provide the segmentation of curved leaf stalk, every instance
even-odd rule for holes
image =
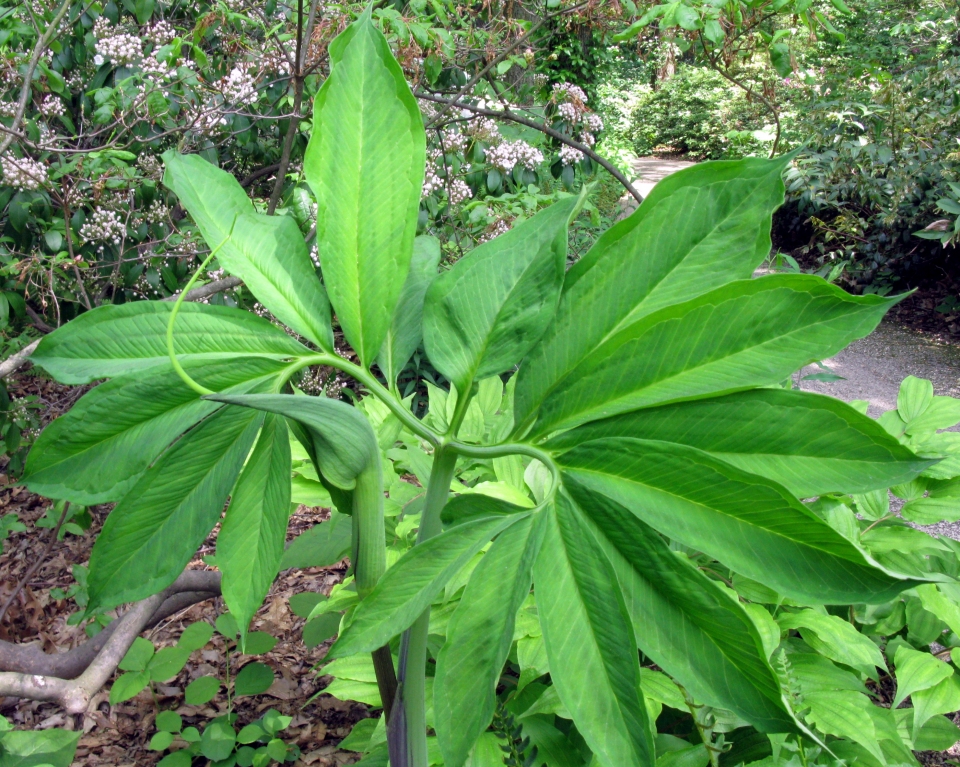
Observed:
[[[171,312],[167,326],[166,339],[167,349],[173,368],[188,387],[203,396],[216,393],[198,383],[187,374],[180,364],[176,356],[174,345],[174,325],[181,306],[187,294],[192,288],[201,274],[224,245],[230,240],[230,233],[220,244],[214,248],[194,274],[180,293]]]
[[[422,423],[414,414],[369,371],[336,355],[324,353],[295,358],[279,380],[281,388],[298,370],[314,365],[327,365],[346,373],[362,384],[394,413],[405,427],[435,447],[440,447],[441,437]]]

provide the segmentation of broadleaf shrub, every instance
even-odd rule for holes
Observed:
[[[879,759],[910,758],[891,712],[860,698],[859,678],[831,697],[795,686],[777,649],[782,628],[869,678],[884,662],[874,644],[853,637],[834,606],[886,604],[906,596],[910,615],[949,593],[950,568],[864,544],[839,513],[803,504],[797,494],[860,495],[926,481],[954,446],[937,431],[906,444],[851,406],[802,392],[775,391],[800,367],[870,333],[898,297],[856,296],[809,274],[750,277],[770,252],[770,218],[783,199],[784,158],[700,164],[661,182],[630,217],[606,231],[567,272],[567,229],[580,201],[568,195],[459,259],[422,290],[424,354],[453,384],[447,390],[425,380],[430,411],[420,420],[376,363],[392,336],[409,333],[410,300],[402,300],[414,251],[423,126],[396,62],[367,12],[333,42],[333,73],[318,101],[307,176],[319,205],[320,274],[290,281],[288,248],[250,248],[263,229],[238,229],[229,180],[212,175],[205,198],[180,195],[188,214],[214,222],[211,260],[222,247],[255,255],[258,296],[276,324],[239,308],[147,302],[94,309],[42,340],[36,361],[66,381],[109,379],[117,417],[167,403],[170,410],[131,426],[156,449],[150,461],[133,460],[123,439],[97,439],[110,413],[39,442],[27,462],[27,485],[74,441],[90,445],[87,457],[115,467],[111,475],[91,478],[77,462],[63,461],[58,481],[67,500],[124,489],[91,554],[88,613],[158,592],[173,582],[226,510],[218,551],[230,613],[217,620],[218,631],[248,642],[246,623],[284,561],[283,543],[296,466],[298,492],[326,493],[339,516],[295,554],[300,562],[328,565],[344,554],[347,515],[353,574],[326,599],[301,600],[297,606],[320,635],[332,629],[326,615],[343,613],[325,671],[338,679],[330,691],[384,707],[381,724],[361,728],[353,745],[399,767],[435,764],[429,729],[446,767],[461,767],[504,739],[503,753],[533,762],[550,748],[605,765],[650,766],[665,745],[654,729],[664,707],[687,706],[691,731],[666,743],[701,765],[757,733],[771,733],[780,747],[820,753],[833,735]],[[310,366],[334,367],[367,390],[359,404],[294,391]],[[226,721],[210,723],[199,742],[203,755],[220,761],[233,754],[237,733]],[[269,668],[249,663],[236,679],[236,693],[266,690]],[[253,373],[238,386],[204,373],[224,358]],[[847,727],[851,709],[868,715],[889,752]],[[516,639],[525,641],[505,700],[497,696]],[[323,346],[337,324],[360,361]],[[753,606],[734,598],[735,578],[757,585]],[[322,283],[333,311],[305,315]],[[310,321],[312,335],[297,340],[277,327]],[[914,735],[941,704],[915,707]],[[904,435],[925,409],[904,404]],[[777,624],[763,601],[787,608]],[[227,259],[224,266],[245,272],[249,261]],[[942,635],[925,620],[921,640]],[[381,170],[390,165],[392,186],[383,189]],[[185,402],[211,409],[174,413]],[[350,133],[345,152],[331,138]]]

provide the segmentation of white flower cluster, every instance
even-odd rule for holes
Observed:
[[[28,157],[20,158],[9,156],[0,157],[0,171],[2,171],[2,184],[24,191],[35,191],[48,181],[45,165]]]
[[[590,113],[585,115],[583,121],[586,128],[593,133],[603,130],[603,122],[599,115],[595,113]]]
[[[0,100],[0,117],[12,117],[16,115],[17,105],[15,102],[9,102]]]
[[[553,96],[556,101],[569,101],[578,102],[581,104],[586,104],[588,100],[586,93],[578,86],[567,83],[558,83],[553,85]]]
[[[454,178],[449,184],[447,188],[448,199],[451,204],[457,205],[472,197],[473,193],[465,181],[459,178]]]
[[[471,112],[464,110],[460,116],[471,118],[467,126],[468,133],[478,140],[485,141],[495,140],[500,135],[499,130],[495,121],[488,117],[482,116],[478,116]]]
[[[455,129],[449,129],[442,134],[442,145],[444,150],[448,153],[463,153],[466,149],[467,141],[467,137]]]
[[[586,94],[580,87],[566,83],[558,83],[553,86],[553,100],[558,103],[557,110],[559,115],[574,129],[579,129],[579,139],[584,145],[592,147],[596,144],[595,133],[603,129],[603,121],[597,114],[588,112],[585,105],[588,99]],[[582,159],[583,153],[577,149],[564,145],[560,152],[560,158],[563,165],[572,165]]]
[[[487,229],[478,239],[478,243],[484,243],[492,240],[508,231],[510,227],[506,220],[502,219],[498,219],[493,226]]]
[[[160,80],[172,78],[175,74],[174,66],[160,61],[151,53],[142,60],[141,65],[141,69],[147,81],[157,84]]]
[[[93,212],[80,231],[81,238],[87,242],[112,242],[119,245],[125,234],[125,226],[119,214],[115,211],[99,208]]]
[[[422,188],[421,199],[426,198],[434,192],[442,188],[442,181],[433,166],[427,165],[425,172],[425,178]]]
[[[248,105],[256,101],[257,95],[255,80],[244,68],[234,67],[229,74],[219,81],[219,88],[226,101],[240,105]]]
[[[93,33],[94,38],[98,40],[112,35],[114,28],[112,24],[106,16],[99,16],[94,24]]]
[[[118,33],[111,36],[100,39],[96,41],[94,63],[100,66],[106,59],[119,66],[128,66],[137,62],[143,57],[142,41],[135,36],[125,33]]]
[[[161,45],[165,44],[176,37],[176,32],[173,26],[165,20],[160,19],[146,29],[143,37],[155,45]]]
[[[446,191],[450,204],[457,205],[472,197],[473,193],[469,186],[460,178],[447,179],[445,183],[436,165],[428,164],[422,189],[421,199],[425,198],[436,191]]]
[[[558,112],[562,118],[571,123],[576,123],[580,116],[580,112],[575,104],[568,102],[564,102],[558,105]]]
[[[161,200],[156,199],[143,214],[143,219],[150,224],[161,224],[166,220],[169,213],[169,209]]]
[[[58,98],[52,95],[45,95],[39,106],[39,110],[41,114],[48,118],[52,118],[62,116],[65,111],[62,101]]]
[[[199,108],[197,112],[194,124],[195,129],[203,135],[215,135],[221,128],[227,124],[227,120],[218,107],[214,106],[209,106],[205,108]]]
[[[136,163],[145,177],[158,179],[162,176],[163,168],[160,162],[154,154],[142,154]]]
[[[579,150],[568,145],[563,145],[560,150],[560,160],[563,165],[572,165],[583,159],[583,153]]]
[[[529,170],[535,170],[544,160],[542,152],[523,141],[519,140],[514,142],[505,142],[486,150],[486,160],[500,170],[509,173],[518,164]]]

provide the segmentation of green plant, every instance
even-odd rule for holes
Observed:
[[[195,756],[201,756],[220,767],[264,767],[275,763],[294,762],[299,756],[299,749],[284,742],[279,734],[293,721],[291,717],[281,715],[275,709],[268,709],[260,719],[245,726],[238,731],[235,728],[236,715],[230,714],[218,717],[210,721],[202,732],[191,726],[184,728],[182,719],[175,711],[163,711],[158,714],[156,721],[157,732],[150,741],[150,750],[165,751],[178,739],[185,743],[185,747],[173,751],[158,762],[161,767],[190,767]]]
[[[15,767],[19,765],[38,765],[38,767],[71,767],[81,733],[58,729],[49,729],[40,731],[26,730],[14,730],[8,719],[0,714],[0,764],[4,767]]]
[[[24,532],[27,528],[19,519],[17,514],[11,512],[3,515],[0,519],[0,551],[2,551],[3,542],[7,539],[12,532]]]
[[[242,278],[261,303],[300,340],[262,317],[230,307],[154,302],[106,306],[84,314],[41,341],[33,360],[63,382],[80,383],[110,377],[43,433],[28,458],[26,484],[78,503],[117,501],[90,556],[88,612],[153,595],[174,581],[226,509],[215,554],[240,644],[281,563],[291,498],[291,434],[302,445],[338,513],[350,517],[353,579],[308,612],[313,619],[336,606],[345,613],[327,660],[372,666],[393,766],[428,766],[427,697],[444,765],[457,767],[489,744],[499,681],[518,628],[541,642],[554,691],[536,713],[569,715],[568,737],[603,765],[649,765],[657,759],[652,720],[638,649],[676,680],[709,760],[738,726],[779,734],[796,749],[822,748],[828,730],[803,722],[767,651],[767,626],[681,551],[696,552],[800,605],[877,604],[947,577],[880,561],[797,500],[836,492],[863,493],[911,481],[933,467],[860,412],[838,401],[776,387],[809,360],[825,359],[872,330],[897,298],[852,296],[812,275],[750,276],[770,251],[770,216],[783,199],[784,158],[701,164],[661,182],[632,216],[608,230],[566,274],[567,227],[584,199],[567,196],[465,256],[439,276],[412,266],[416,235],[425,146],[421,114],[381,33],[365,15],[331,44],[331,74],[317,94],[304,172],[318,203],[317,234],[322,284],[292,217],[259,215],[234,179],[199,157],[166,153],[166,182],[198,225],[222,268]],[[449,391],[431,390],[428,418],[418,419],[395,391],[396,378],[422,338],[432,365],[452,384]],[[298,373],[320,364],[354,377],[369,393],[359,406],[294,393]],[[391,538],[416,542],[387,569],[387,490],[404,494],[386,460],[416,474],[425,490],[391,527]],[[469,493],[453,483],[461,458],[476,478],[491,465],[506,487],[518,477],[534,492]],[[447,588],[462,592],[439,644],[431,639],[430,605]],[[509,713],[517,717],[547,692],[530,680]],[[335,351],[331,308],[357,363]],[[527,748],[501,716],[513,760]]]

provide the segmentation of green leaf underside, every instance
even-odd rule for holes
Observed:
[[[783,184],[780,177],[785,161],[747,160],[705,163],[677,172],[657,184],[636,212],[604,233],[587,253],[567,274],[555,319],[525,362],[518,381],[516,397],[516,423],[529,424],[551,389],[592,354],[612,335],[644,316],[679,301],[685,301],[734,280],[749,278],[770,251],[770,227],[772,212],[783,202]]]
[[[407,551],[385,574],[371,593],[359,603],[354,613],[352,622],[346,627],[328,653],[327,658],[342,657],[362,652],[371,652],[387,643],[391,638],[408,628],[439,593],[447,582],[493,537],[525,516],[518,515],[510,518],[495,517],[477,520],[460,525],[422,543]]]
[[[747,472],[776,480],[798,497],[807,498],[830,492],[861,493],[906,482],[931,464],[904,447],[873,420],[837,399],[812,393],[774,389],[759,389],[708,399],[691,401],[635,411],[587,424],[553,438],[547,445],[553,449],[565,449],[601,438],[628,437],[677,443],[694,447]]]
[[[156,366],[170,364],[166,343],[167,325],[173,302],[144,301],[126,304],[103,306],[83,314],[43,339],[30,359],[63,383],[84,384],[99,379],[141,372]],[[175,325],[175,348],[179,361],[233,359],[239,356],[284,359],[309,354],[308,350],[271,323],[249,312],[223,306],[183,303]]]
[[[632,410],[778,383],[804,364],[831,356],[851,342],[870,333],[897,298],[882,298],[875,295],[853,296],[819,278],[806,275],[775,275],[731,283],[696,299],[655,312],[610,337],[550,390],[544,400],[531,435],[536,436]]]
[[[377,358],[377,363],[388,382],[395,382],[398,375],[417,349],[422,339],[422,318],[426,292],[438,274],[438,267],[441,256],[440,243],[437,238],[430,236],[417,236],[414,241],[412,257],[408,274],[401,292],[382,348]]]
[[[120,500],[141,474],[177,436],[219,408],[221,404],[201,400],[199,394],[185,386],[171,366],[153,368],[141,374],[118,378],[102,384],[90,391],[69,411],[45,428],[29,455],[24,480],[33,492],[86,505]],[[248,390],[270,384],[284,368],[283,362],[263,358],[235,358],[230,360],[186,361],[183,366],[197,382],[215,391]]]
[[[534,570],[538,608],[552,679],[561,699],[590,748],[602,763],[627,767],[646,767],[656,762],[651,728],[641,690],[639,662],[633,630],[620,590],[611,586],[617,579],[609,562],[566,498],[559,496],[546,521],[544,539]]]
[[[146,472],[109,515],[91,554],[89,579],[90,609],[135,601],[159,592],[177,578],[220,517],[225,502],[264,419],[258,412],[225,407],[215,413],[183,437]]]
[[[289,395],[254,394],[250,395],[209,395],[209,399],[282,415],[295,420],[307,427],[311,435],[321,471],[330,482],[343,489],[351,489],[355,484],[357,475],[378,455],[376,439],[368,422],[356,409],[345,403],[330,398]]]
[[[365,366],[372,363],[382,347],[410,265],[425,164],[425,136],[417,103],[384,37],[366,14],[339,36],[330,46],[331,73],[314,99],[313,130],[304,161],[304,174],[318,201],[317,228],[318,249],[329,296],[347,340],[356,351]]]
[[[520,507],[497,498],[477,493],[464,493],[449,500],[441,512],[441,518],[444,525],[450,527],[477,519],[499,515],[508,516],[529,511],[529,509]]]
[[[607,496],[665,535],[712,556],[738,572],[791,597],[811,603],[840,604],[855,602],[882,603],[918,582],[896,577],[871,563],[861,551],[774,482],[739,470],[695,449],[676,444],[623,438],[616,438],[587,443],[559,457],[569,490],[580,503],[584,490]]]
[[[578,502],[610,560],[617,575],[635,631],[637,642],[642,651],[686,687],[698,701],[732,710],[764,732],[796,732],[797,725],[783,702],[777,677],[767,661],[757,629],[736,598],[697,569],[678,552],[671,551],[660,535],[617,503],[603,496],[576,486]]]
[[[284,418],[267,413],[256,445],[237,482],[223,523],[217,538],[217,564],[222,573],[222,593],[231,614],[235,615],[242,637],[267,593],[277,574],[283,553],[290,506],[291,487],[290,478],[291,464],[290,439]]]
[[[571,197],[555,203],[494,240],[480,245],[439,276],[428,290],[424,310],[424,340],[427,354],[436,368],[456,384],[458,391],[467,391],[472,381],[500,373],[513,367],[539,339],[555,313],[564,277],[567,245],[566,229],[571,215],[577,204],[577,198]]]
[[[434,692],[434,721],[445,766],[462,767],[477,740],[490,724],[495,709],[497,684],[512,643],[517,610],[529,593],[533,576],[532,570],[543,536],[543,513],[535,517],[528,515],[501,533],[473,571],[459,604],[449,621],[445,642],[438,656]]]
[[[198,155],[181,155],[171,149],[163,155],[165,166],[164,184],[175,192],[184,208],[191,214],[211,250],[226,241],[217,253],[218,262],[230,273],[241,278],[261,303],[282,322],[327,351],[333,351],[333,342],[329,303],[296,222],[289,216],[270,216],[256,213],[252,202],[233,175],[216,167]]]

